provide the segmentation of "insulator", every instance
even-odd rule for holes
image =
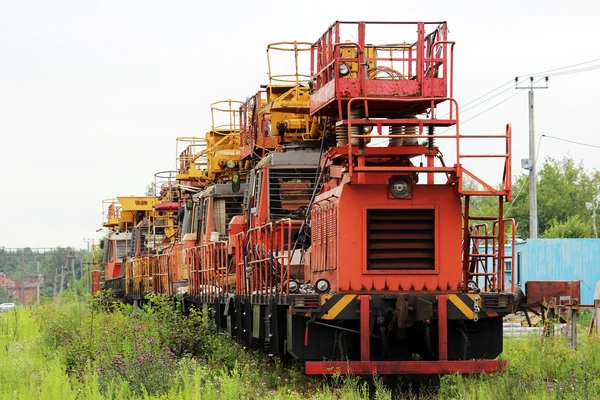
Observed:
[[[340,125],[335,127],[336,137],[336,146],[344,146],[348,144],[348,125]],[[350,116],[350,119],[359,119],[363,118],[364,112],[362,108],[352,109]],[[352,128],[352,134],[357,135],[361,134],[360,126],[355,124]],[[359,144],[360,139],[358,138],[353,139],[353,144]]]
[[[405,135],[404,126],[396,125],[394,126],[390,126],[389,129],[389,134],[392,135]],[[401,146],[403,142],[403,138],[390,138],[389,143],[389,147],[397,147]]]
[[[348,129],[347,125],[340,125],[335,127],[336,139],[336,145],[339,146],[343,146],[347,145],[348,141]]]
[[[428,149],[431,153],[433,151],[435,143],[433,137],[430,137],[428,140]],[[428,129],[428,135],[433,136],[435,132],[435,127],[433,126],[429,126]]]
[[[397,125],[389,127],[389,135],[418,135],[418,126],[406,126]],[[403,145],[414,145],[418,144],[418,138],[390,138],[389,147],[397,147]],[[414,119],[416,117],[413,115],[409,115],[404,118],[410,119]]]

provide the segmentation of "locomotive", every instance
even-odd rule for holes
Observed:
[[[494,135],[466,135],[459,133],[459,105],[453,97],[453,42],[448,40],[446,22],[334,22],[316,42],[281,42],[267,45],[269,83],[242,102],[227,100],[212,104],[212,128],[204,138],[177,138],[177,170],[155,174],[155,196],[118,198],[104,202],[104,226],[110,230],[105,244],[104,277],[97,271],[93,279],[125,301],[141,303],[147,293],[168,293],[185,306],[204,310],[218,327],[229,332],[239,343],[272,356],[291,358],[303,362],[306,374],[425,374],[494,372],[504,370],[506,363],[494,359],[502,352],[502,317],[514,311],[514,287],[504,284],[505,244],[515,240],[515,221],[504,218],[503,202],[511,200],[511,128]],[[470,201],[473,196],[495,196],[498,201],[497,214],[488,216],[473,216]],[[489,161],[497,168],[502,183],[495,187],[476,175],[473,168]],[[476,150],[491,142],[499,150],[494,154],[469,153],[465,142],[478,142]],[[286,72],[275,71],[271,57],[276,51],[287,56]],[[413,34],[413,39],[390,37],[389,32]],[[439,142],[450,155],[446,164]],[[479,183],[475,189],[465,183],[469,180]]]

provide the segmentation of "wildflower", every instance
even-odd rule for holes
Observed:
[[[255,367],[256,365],[254,362],[250,364],[250,366]]]
[[[266,382],[263,381],[261,384],[264,385],[266,385]]]
[[[288,382],[289,381],[287,377],[283,379],[285,380],[283,381]]]
[[[101,350],[104,350],[105,348],[104,344],[101,345]]]

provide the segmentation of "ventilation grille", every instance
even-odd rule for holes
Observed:
[[[434,209],[382,209],[380,210],[367,210],[367,270],[435,270],[434,233]]]
[[[306,210],[312,196],[316,179],[315,168],[309,169],[269,169],[269,198],[270,216],[272,220],[276,221],[283,218],[304,218]]]

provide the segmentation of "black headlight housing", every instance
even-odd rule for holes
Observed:
[[[401,199],[408,199],[412,198],[412,192],[413,180],[409,176],[405,175],[395,175],[390,178],[388,186],[389,192],[394,198]]]

